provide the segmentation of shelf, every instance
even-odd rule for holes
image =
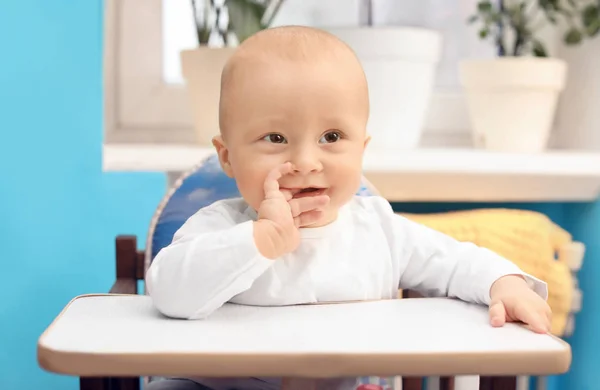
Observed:
[[[367,151],[364,161],[364,174],[388,200],[395,201],[494,201],[588,201],[596,199],[600,193],[600,153],[587,153],[556,151],[539,154],[524,154],[494,153],[480,150],[458,149],[417,149],[417,150],[386,153]],[[186,146],[144,145],[109,145],[104,147],[104,157],[103,166],[105,171],[182,172],[215,151],[211,149]]]

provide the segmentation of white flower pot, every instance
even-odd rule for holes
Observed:
[[[476,147],[495,151],[508,152],[535,153],[544,151],[547,146],[554,119],[559,96],[565,85],[567,67],[565,62],[559,59],[547,58],[503,57],[489,60],[465,60],[460,65],[460,76],[465,92],[472,126],[473,142]]]
[[[368,125],[368,131],[372,138],[369,145],[369,149],[384,150],[410,149],[417,147],[421,138],[426,113],[434,86],[436,67],[441,54],[442,39],[440,34],[432,30],[403,27],[361,27],[357,28],[328,28],[328,30],[350,46],[356,53],[364,68],[369,85],[370,103],[371,110]]]
[[[219,133],[218,111],[220,94],[220,81],[222,69],[233,52],[235,48],[212,48],[203,46],[192,50],[186,50],[181,52],[182,75],[185,80],[194,124],[194,128],[198,145],[212,147],[212,138]]]

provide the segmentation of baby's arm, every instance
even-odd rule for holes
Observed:
[[[515,264],[491,251],[467,242],[460,242],[439,232],[396,215],[392,224],[395,239],[400,242],[396,250],[399,254],[400,288],[415,289],[428,295],[456,297],[465,301],[488,305],[491,326],[502,326],[505,322],[521,321],[534,332],[545,333],[550,330],[551,309],[546,302],[548,295],[547,284],[521,271]]]
[[[520,275],[542,299],[547,299],[547,285],[541,281],[523,272],[513,263],[490,250],[467,242],[460,242],[451,237],[395,214],[392,222],[394,239],[398,240],[397,245],[400,267],[400,288],[414,289],[423,293],[428,296],[445,296],[454,297],[467,301],[489,305],[491,301],[490,291],[493,284],[503,276],[512,275]]]
[[[254,240],[255,226],[256,222],[249,221],[236,224],[227,213],[211,206],[198,212],[187,221],[176,233],[171,244],[160,251],[146,273],[146,286],[156,308],[165,315],[171,317],[189,319],[205,318],[236,295],[250,288],[254,281],[270,267],[273,261],[261,255]]]

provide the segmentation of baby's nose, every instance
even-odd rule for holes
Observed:
[[[318,172],[322,170],[322,163],[318,157],[309,153],[302,153],[294,156],[292,162],[294,169],[294,173],[301,174],[306,174]]]

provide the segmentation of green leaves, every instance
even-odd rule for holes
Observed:
[[[479,23],[478,34],[481,39],[491,38],[493,43],[498,49],[499,55],[520,56],[530,54],[537,57],[547,57],[549,54],[537,35],[545,24],[551,23],[561,29],[566,26],[566,30],[563,36],[563,41],[568,45],[578,45],[588,38],[600,36],[600,0],[496,0],[492,1],[479,1],[474,14],[466,20],[470,24]],[[513,41],[504,42],[509,36]]]
[[[538,0],[538,3],[539,7],[545,10],[550,11],[559,11],[560,7],[560,1],[558,0]]]
[[[592,3],[588,0],[570,0],[568,4],[572,5],[573,11],[566,15],[569,26],[563,37],[564,43],[568,45],[577,45],[583,42],[586,37],[594,37],[600,33],[600,2],[596,1]],[[580,10],[579,3],[588,3]]]
[[[242,42],[250,36],[266,27],[262,25],[261,20],[266,10],[266,5],[257,2],[245,0],[227,0],[226,3],[228,8],[231,27],[240,42]]]
[[[229,19],[229,23],[227,27],[227,31],[219,31],[226,46],[230,45],[229,38],[234,34],[240,43],[255,33],[268,27],[268,26],[277,13],[284,0],[224,0],[228,10]],[[198,42],[201,45],[206,45],[215,28],[210,25],[206,18],[210,15],[213,6],[208,3],[208,0],[191,0],[192,8],[195,20]],[[200,18],[198,15],[204,15]]]
[[[548,55],[543,43],[537,40],[534,40],[533,43],[532,52],[534,56],[539,57],[547,57]]]
[[[563,37],[565,43],[568,44],[573,45],[578,44],[582,41],[583,37],[583,34],[579,30],[575,28],[571,28],[565,33],[564,38]]]
[[[492,6],[491,1],[480,1],[477,6],[478,6],[478,11],[481,13],[488,13],[492,11]]]
[[[498,41],[499,36],[498,36],[497,32],[499,28],[499,23],[501,23],[501,14],[494,7],[491,1],[478,1],[477,6],[476,13],[468,18],[467,23],[472,24],[479,21],[483,25],[479,28],[478,33],[480,39],[485,39],[492,35],[494,39],[501,48],[500,51],[503,51],[502,43]]]
[[[597,35],[600,31],[600,4],[590,4],[583,9],[582,14],[582,23],[586,33],[589,37],[593,37]]]

